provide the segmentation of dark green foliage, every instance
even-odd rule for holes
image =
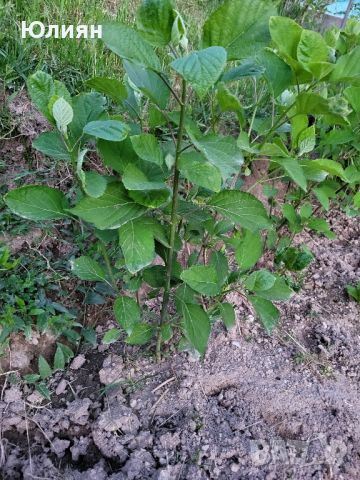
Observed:
[[[170,341],[175,328],[183,334],[182,345],[187,344],[201,354],[205,353],[213,319],[221,318],[228,329],[235,324],[235,309],[226,301],[228,293],[234,291],[246,298],[269,334],[279,322],[280,312],[273,302],[288,300],[293,294],[298,272],[308,266],[314,257],[306,248],[291,246],[295,236],[305,228],[334,239],[335,235],[321,213],[337,199],[350,214],[358,214],[360,174],[356,143],[350,156],[342,156],[344,145],[355,140],[359,109],[360,49],[348,42],[345,32],[323,35],[303,28],[291,19],[277,16],[275,3],[264,0],[225,0],[203,25],[202,45],[199,50],[190,50],[185,23],[170,0],[144,0],[137,13],[137,29],[122,23],[104,26],[103,44],[122,60],[126,73],[123,78],[93,78],[87,85],[96,91],[71,97],[65,87],[40,71],[28,78],[29,92],[35,104],[54,127],[53,131],[39,137],[32,145],[49,156],[67,161],[72,172],[77,196],[42,186],[28,186],[13,190],[5,196],[5,202],[14,213],[34,221],[55,220],[82,221],[89,234],[98,237],[102,261],[87,253],[73,260],[71,269],[82,281],[97,282],[95,296],[101,293],[116,296],[114,311],[119,327],[106,332],[103,341],[110,344],[125,334],[127,344],[141,345],[155,340],[159,360],[162,341]],[[141,308],[134,296],[144,281],[151,288],[150,297],[163,296],[158,324],[145,308]],[[89,155],[95,147],[108,171],[103,175],[90,169]],[[264,175],[246,187],[246,177],[252,176],[258,161],[267,159]],[[255,266],[264,257],[275,256],[272,271]],[[264,205],[251,191],[261,182],[268,205]],[[287,184],[286,197],[280,201],[276,182]],[[231,122],[233,135],[223,135],[227,122]],[[45,378],[50,370],[42,363],[40,375]],[[64,363],[60,350],[55,361],[58,367]],[[113,266],[108,251],[117,252]],[[185,255],[190,245],[193,253]],[[154,265],[155,258],[164,264]],[[347,85],[345,92],[338,85]]]

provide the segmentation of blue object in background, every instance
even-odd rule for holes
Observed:
[[[348,4],[348,0],[339,0],[327,6],[327,11],[330,15],[339,16],[343,16],[345,13]],[[354,2],[354,6],[356,5],[360,5],[360,0],[355,0]],[[354,12],[350,12],[350,16],[351,16],[355,13]],[[354,7],[352,10],[354,11]]]

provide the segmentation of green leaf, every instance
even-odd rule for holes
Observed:
[[[244,282],[245,286],[248,290],[256,292],[260,291],[264,291],[269,289],[275,284],[276,277],[267,270],[263,269],[254,272],[249,275]]]
[[[148,115],[148,122],[149,128],[153,129],[156,128],[163,126],[167,124],[167,120],[163,114],[156,106],[151,105],[149,106]]]
[[[191,182],[197,185],[215,192],[220,192],[222,180],[220,170],[205,159],[202,154],[195,152],[184,152],[179,159],[179,169],[182,175]]]
[[[113,328],[109,330],[104,334],[102,341],[103,344],[111,344],[117,341],[121,336],[121,332],[120,330],[116,328]]]
[[[149,180],[146,174],[140,168],[130,163],[125,169],[122,179],[123,183],[129,192],[130,197],[134,199],[138,203],[152,208],[156,208],[164,204],[170,198],[170,191],[166,184],[163,181]]]
[[[100,120],[90,122],[84,127],[83,132],[91,136],[110,141],[119,142],[126,138],[130,131],[129,126],[122,122],[115,120]]]
[[[50,392],[48,388],[45,383],[42,382],[35,385],[35,389],[46,399],[50,401],[51,399]]]
[[[235,81],[241,79],[245,77],[258,77],[264,73],[264,68],[256,63],[251,59],[246,59],[239,65],[224,72],[220,78],[220,82],[230,82]]]
[[[277,325],[279,320],[280,314],[279,310],[268,300],[260,297],[256,295],[252,295],[248,297],[255,310],[261,321],[267,333],[271,334],[273,330]]]
[[[122,327],[128,335],[132,332],[135,326],[140,323],[141,319],[141,314],[140,309],[136,301],[132,298],[125,296],[120,296],[115,300],[114,305],[114,311],[115,317],[117,321]]]
[[[194,290],[199,293],[209,296],[213,296],[219,294],[222,288],[219,285],[217,274],[215,267],[211,265],[197,265],[189,268],[181,273],[181,279]]]
[[[217,280],[219,289],[221,289],[227,280],[229,275],[229,268],[228,261],[224,253],[217,251],[213,251],[210,256],[209,261],[209,266],[213,266],[216,272]]]
[[[181,314],[182,303],[192,304],[196,304],[196,300],[195,298],[196,292],[189,287],[189,286],[184,283],[183,283],[176,289],[175,296],[175,301],[177,312],[178,310]]]
[[[276,256],[276,262],[282,261],[287,269],[291,271],[300,271],[307,267],[313,260],[314,258],[313,254],[306,248],[288,247],[282,252]]]
[[[96,331],[91,327],[85,327],[87,328],[82,328],[81,333],[82,336],[86,342],[93,346],[97,346],[97,338]]]
[[[170,197],[170,193],[169,189],[164,187],[164,188],[153,189],[143,190],[133,190],[129,191],[129,195],[137,204],[152,208],[157,208],[163,206],[167,203]]]
[[[335,49],[340,36],[340,29],[334,25],[331,26],[331,27],[324,31],[324,38],[328,46]]]
[[[61,160],[70,161],[71,157],[61,136],[58,131],[53,131],[40,134],[32,143],[32,147],[44,154],[56,160]]]
[[[233,175],[238,173],[243,162],[243,157],[235,139],[231,137],[224,137],[215,135],[211,135],[202,136],[198,138],[188,131],[190,138],[197,149],[205,156],[208,161],[220,170],[223,180],[225,181]]]
[[[64,194],[59,190],[45,186],[29,185],[12,190],[5,195],[4,200],[6,204],[12,212],[24,218],[31,220],[54,220],[68,217],[66,211],[68,207],[68,203]]]
[[[260,50],[267,45],[270,39],[268,25],[270,16],[276,13],[274,5],[266,0],[226,0],[208,19],[205,23],[203,30],[203,37],[202,46],[207,47],[218,45],[227,49],[228,55],[228,60],[234,60],[251,57],[255,52]]]
[[[329,190],[325,187],[318,187],[313,189],[313,192],[317,198],[324,209],[328,211],[330,206],[329,195]]]
[[[64,370],[65,366],[65,357],[63,351],[60,346],[57,346],[57,347],[54,358],[54,371],[59,370]]]
[[[300,40],[303,29],[293,20],[289,18],[277,16],[270,17],[269,27],[272,40],[276,46],[280,53],[284,54],[285,58],[289,57],[293,59],[297,59],[297,50]]]
[[[357,46],[352,50],[348,53],[340,56],[336,63],[334,68],[329,78],[329,81],[337,83],[340,82],[348,82],[355,85],[360,85],[360,46]]]
[[[261,291],[256,292],[257,296],[272,301],[284,301],[289,299],[293,296],[295,292],[288,286],[284,278],[280,277],[276,277],[274,284],[269,289]]]
[[[315,115],[332,113],[329,106],[328,100],[317,94],[309,92],[302,92],[297,96],[296,101],[296,110],[297,114],[310,114]]]
[[[82,167],[83,163],[87,150],[85,149],[79,152],[77,160],[76,172],[82,184],[82,187],[86,194],[93,198],[97,198],[103,195],[106,189],[107,185],[107,181],[105,177],[97,173],[92,171],[88,172],[83,171]]]
[[[305,114],[298,114],[300,115],[296,115],[291,118],[291,135],[292,147],[297,149],[298,145],[298,141],[299,137],[302,132],[303,131],[307,129],[308,125],[308,116]]]
[[[235,326],[236,324],[236,320],[234,308],[231,304],[224,302],[226,303],[223,303],[219,304],[219,312],[222,319],[227,330],[229,330]]]
[[[360,208],[360,191],[358,192],[357,192],[353,198],[353,202],[355,207],[358,208]]]
[[[307,190],[307,181],[305,175],[301,166],[297,159],[289,157],[285,158],[278,157],[280,158],[272,158],[273,162],[280,165],[294,182],[300,186],[306,193]]]
[[[98,173],[93,171],[88,172],[83,172],[84,176],[83,181],[83,187],[87,195],[94,198],[98,198],[102,196],[106,190],[107,184],[106,178]]]
[[[172,338],[173,334],[173,330],[170,324],[163,324],[161,327],[161,336],[163,341],[166,342],[167,342]]]
[[[146,222],[141,218],[129,221],[119,229],[119,238],[120,244],[125,260],[126,267],[131,273],[135,273],[139,271],[143,268],[151,264],[155,257],[155,251],[154,236],[152,230],[148,228]]]
[[[186,201],[179,199],[177,212],[179,216],[184,218],[184,220],[190,223],[195,223],[201,224],[212,219],[210,213],[202,208],[202,206],[196,205],[192,202]],[[172,210],[168,209],[168,213],[170,214]]]
[[[345,97],[348,101],[353,109],[358,113],[360,112],[360,87],[350,86],[345,89],[343,93]]]
[[[137,156],[133,149],[132,144],[129,137],[121,142],[111,142],[104,140],[99,139],[97,142],[97,146],[105,166],[111,168],[117,172],[121,174],[125,171],[124,170],[129,163],[136,163],[137,159]]]
[[[164,157],[160,146],[154,135],[146,133],[141,133],[143,134],[131,136],[130,138],[133,148],[136,153],[142,160],[154,163],[160,166],[163,164]]]
[[[222,112],[234,112],[237,114],[239,122],[241,126],[245,123],[245,116],[243,108],[238,97],[230,92],[223,83],[220,83],[217,89],[217,99],[219,107]]]
[[[109,97],[114,101],[119,104],[123,102],[127,98],[128,94],[126,88],[124,84],[118,80],[113,78],[98,77],[94,77],[86,81],[86,85],[91,88]]]
[[[50,112],[48,110],[48,105],[50,97],[53,95],[53,80],[51,76],[46,73],[42,71],[38,71],[29,77],[27,83],[28,91],[32,101],[46,118],[51,121],[52,119]]]
[[[281,146],[276,143],[266,143],[260,147],[260,154],[272,157],[288,157],[289,153],[286,149],[284,150]]]
[[[176,15],[172,26],[171,35],[171,41],[174,46],[180,46],[185,49],[188,46],[187,31],[185,22],[183,18],[178,11],[175,10]]]
[[[326,77],[330,74],[334,67],[334,63],[324,62],[314,62],[316,63],[312,63],[308,64],[306,70],[307,70],[312,73],[312,74],[316,79],[320,80],[320,79],[324,80],[324,77]]]
[[[332,231],[331,230],[326,220],[321,218],[310,218],[308,222],[308,227],[313,230],[317,232],[322,233],[328,238],[330,239],[334,239],[336,238],[336,234]]]
[[[301,158],[299,163],[301,165],[306,178],[309,180],[317,182],[321,182],[325,180],[328,175],[328,173],[315,165],[312,165],[312,160],[304,158]]]
[[[313,211],[312,207],[310,203],[305,203],[301,206],[300,211],[300,215],[301,219],[306,220],[312,216]]]
[[[333,160],[323,159],[315,159],[310,162],[311,167],[318,170],[319,171],[324,171],[330,174],[330,175],[339,177],[343,179],[345,179],[346,178],[345,173],[340,163]]]
[[[300,156],[304,154],[304,153],[308,153],[312,151],[315,147],[316,142],[315,129],[315,125],[313,125],[301,131],[298,137],[298,146],[299,150],[298,155]]]
[[[171,38],[172,27],[175,20],[176,14],[174,10],[174,6],[172,0],[144,0],[138,9],[136,18],[137,22],[137,27],[142,36],[150,43],[156,46],[165,46],[170,42]]]
[[[119,183],[112,183],[107,188],[105,192],[101,197],[97,198],[86,197],[80,200],[79,202],[70,212],[86,221],[94,224],[99,230],[114,229],[118,228],[123,224],[140,216],[146,211],[146,209],[132,201],[128,196],[123,186]]]
[[[181,75],[186,81],[190,83],[200,98],[202,98],[210,88],[216,83],[224,69],[227,55],[225,49],[221,47],[213,46],[200,51],[196,51],[184,57],[177,59],[171,63],[171,67]]]
[[[346,288],[346,290],[349,296],[353,298],[359,303],[360,303],[360,282],[356,287],[351,285],[347,285]]]
[[[89,122],[98,120],[103,113],[106,106],[106,98],[97,92],[92,92],[88,93],[82,93],[72,99],[72,103],[74,114],[73,120],[69,126],[69,131],[74,144],[79,138],[83,136],[82,143],[86,141],[87,137],[83,135],[83,129]]]
[[[262,192],[265,197],[269,199],[274,199],[276,196],[278,192],[278,189],[268,184],[264,184],[262,188]]]
[[[209,317],[202,307],[196,304],[186,303],[182,301],[178,301],[178,313],[183,316],[184,332],[186,337],[190,343],[201,355],[205,354],[211,329]]]
[[[356,134],[351,128],[347,128],[337,129],[335,128],[329,132],[325,133],[322,139],[322,145],[342,145],[351,142],[356,139]]]
[[[82,256],[71,261],[71,269],[74,274],[82,280],[89,281],[98,281],[102,282],[106,279],[106,275],[104,269],[96,261],[91,258],[87,256]]]
[[[56,100],[52,107],[52,113],[54,118],[56,122],[57,127],[60,132],[66,133],[68,125],[72,122],[73,118],[73,110],[71,106],[64,98],[61,97],[57,100]]]
[[[254,266],[257,262],[261,256],[263,251],[263,244],[261,236],[258,232],[252,232],[251,230],[247,230],[243,229],[242,235],[236,244],[235,251],[235,257],[239,267],[242,270],[246,270]]]
[[[259,66],[258,68],[263,70],[263,75],[269,86],[275,98],[278,96],[293,83],[293,74],[291,69],[277,54],[270,50],[265,49],[258,52],[256,56],[256,61]]]
[[[298,233],[298,232],[302,231],[303,227],[301,220],[301,218],[296,212],[295,208],[290,204],[284,204],[282,208],[284,217],[286,218],[289,224],[289,227],[292,232]]]
[[[71,96],[63,83],[58,81],[54,81],[50,75],[42,71],[38,71],[29,77],[27,83],[28,91],[32,101],[43,115],[52,123],[54,123],[52,113],[50,112],[48,107],[50,99],[54,96],[63,97],[69,104],[71,101]]]
[[[118,24],[106,25],[103,26],[103,34],[102,38],[107,47],[122,58],[144,66],[154,70],[160,70],[161,68],[159,59],[152,48],[141,36],[141,35],[132,28],[119,22]]]
[[[154,288],[160,288],[165,286],[166,272],[166,267],[164,266],[159,265],[155,265],[148,268],[144,269],[142,276],[144,282]]]
[[[234,222],[252,231],[256,231],[261,229],[268,228],[272,225],[268,218],[266,210],[262,203],[252,195],[245,192],[230,190],[225,190],[213,196],[208,204],[225,217]]]
[[[126,338],[126,343],[132,345],[143,345],[149,342],[153,336],[155,331],[153,326],[143,323],[137,323],[134,327],[130,335]]]
[[[40,375],[36,374],[27,374],[23,376],[23,377],[26,383],[30,384],[34,384],[41,378]]]
[[[52,370],[50,366],[46,360],[41,354],[38,359],[38,368],[40,376],[43,379],[45,379],[52,375]]]
[[[132,62],[124,60],[124,66],[129,79],[131,87],[135,86],[139,91],[162,109],[166,109],[170,94],[170,90],[162,78],[166,79],[166,77],[162,72],[161,76],[148,69],[142,67]]]
[[[62,350],[64,355],[65,361],[66,362],[67,362],[72,358],[74,357],[74,354],[72,350],[67,346],[61,343],[57,343],[57,347],[58,345]]]
[[[319,62],[328,62],[329,56],[329,50],[327,45],[325,41],[321,35],[317,32],[309,30],[304,29],[301,33],[300,40],[297,47],[297,58],[302,65],[305,69],[311,72],[311,64]]]
[[[154,238],[160,243],[167,248],[170,248],[170,246],[167,235],[167,232],[162,224],[157,220],[155,218],[145,217],[146,218],[142,218],[143,224],[147,226],[145,227],[152,231]],[[177,243],[175,239],[175,246],[173,246],[177,249],[182,247],[177,247],[176,243]],[[180,244],[181,246],[181,241]]]

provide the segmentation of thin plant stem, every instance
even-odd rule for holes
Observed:
[[[118,289],[116,280],[113,273],[109,256],[107,252],[105,244],[101,241],[100,242],[100,247],[101,253],[104,259],[106,267],[109,277],[111,281],[111,285],[115,290],[115,291],[119,293],[119,289]]]
[[[254,98],[255,108],[254,108],[250,123],[248,133],[248,134],[249,139],[253,128],[253,126],[255,119],[258,107],[257,85],[256,79],[255,77],[254,80]]]
[[[178,163],[181,151],[181,147],[184,131],[185,118],[186,86],[186,81],[182,80],[181,104],[180,119],[179,123],[174,167],[173,186],[171,211],[169,249],[167,258],[166,273],[166,279],[161,310],[158,331],[156,349],[156,358],[159,363],[161,359],[161,326],[166,322],[168,315],[168,307],[170,298],[172,267],[174,255],[174,248],[177,223],[177,208],[178,200],[179,178],[179,174]]]
[[[159,77],[167,87],[172,93],[174,97],[179,104],[181,107],[182,105],[182,101],[177,94],[170,84],[166,78],[162,73],[158,72],[157,73],[157,74]]]

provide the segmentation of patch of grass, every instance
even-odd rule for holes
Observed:
[[[94,75],[114,77],[120,75],[122,71],[120,59],[110,52],[105,50],[102,42],[96,39],[67,39],[45,38],[35,39],[28,36],[24,39],[21,38],[21,22],[26,21],[27,25],[36,20],[43,22],[45,26],[52,24],[57,25],[101,24],[111,21],[119,21],[130,23],[135,22],[135,12],[141,0],[31,0],[0,0],[0,76],[8,88],[15,88],[22,84],[30,74],[39,69],[46,71],[59,80],[64,81],[73,94],[78,92],[84,80]],[[176,7],[184,16],[188,24],[190,37],[197,43],[200,36],[200,28],[210,10],[220,4],[222,0],[179,0]]]
[[[51,331],[58,336],[65,335],[70,341],[77,341],[80,337],[74,329],[76,315],[74,311],[70,311],[46,294],[50,290],[56,298],[65,295],[58,282],[57,274],[50,276],[48,272],[44,273],[45,267],[42,257],[32,258],[28,256],[18,256],[12,255],[8,246],[0,244],[0,323],[1,329],[0,344],[4,342],[12,332],[22,332],[26,337],[30,337],[34,328],[40,331]]]

